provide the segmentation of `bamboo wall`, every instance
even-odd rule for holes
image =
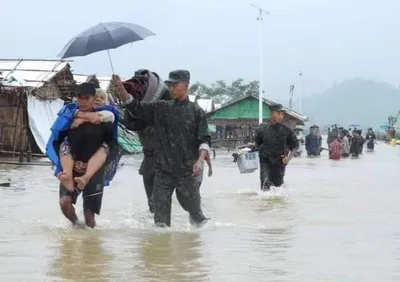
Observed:
[[[0,151],[17,152],[26,152],[30,147],[28,139],[29,132],[28,123],[26,101],[26,89],[22,88],[14,88],[12,89],[2,90],[0,93]]]
[[[49,81],[44,83],[40,88],[34,89],[30,89],[23,87],[0,88],[0,155],[6,155],[19,156],[20,152],[27,153],[41,154],[42,153],[36,144],[30,130],[28,122],[27,103],[27,95],[34,95],[40,99],[49,100],[59,98],[65,101],[71,101],[76,89],[76,83],[74,79],[69,64],[65,68],[58,73]]]

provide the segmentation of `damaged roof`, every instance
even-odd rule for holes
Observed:
[[[68,60],[57,60],[23,59],[0,59],[0,71],[2,79],[2,84],[5,86],[19,86],[39,88],[46,82],[50,81],[55,75],[66,67],[70,61]]]

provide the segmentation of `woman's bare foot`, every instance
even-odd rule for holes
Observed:
[[[75,177],[74,180],[77,184],[78,189],[83,190],[84,190],[88,182],[88,180],[86,176],[84,175],[80,177]]]
[[[58,175],[58,179],[59,179],[61,184],[63,184],[63,185],[69,192],[73,192],[75,190],[74,186],[74,182],[72,176],[68,176],[68,175],[62,172]]]

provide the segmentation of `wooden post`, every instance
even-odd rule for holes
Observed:
[[[17,151],[16,150],[17,141],[16,143],[17,135],[17,125],[19,113],[22,102],[22,100],[21,96],[17,96],[19,97],[19,101],[16,114],[14,121],[13,141],[13,152]],[[15,156],[13,153],[12,157],[14,158]]]
[[[20,142],[19,151],[20,152],[19,159],[19,163],[23,163],[24,161],[24,152],[23,139],[24,137],[23,132],[24,132],[22,128],[19,138],[20,140],[19,144]]]
[[[32,156],[31,148],[28,136],[28,134],[26,134],[27,154],[27,162],[31,162]]]

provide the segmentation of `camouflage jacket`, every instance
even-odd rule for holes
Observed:
[[[132,128],[135,123],[153,127],[158,144],[154,150],[155,165],[154,169],[173,174],[179,174],[183,176],[192,174],[194,164],[197,160],[199,156],[199,148],[201,144],[211,145],[211,137],[208,131],[207,119],[203,110],[196,104],[188,100],[182,101],[172,100],[168,101],[142,102],[134,99],[125,107],[128,111],[127,115],[127,128],[131,130],[137,130],[138,127]],[[129,117],[135,121],[130,123]]]

